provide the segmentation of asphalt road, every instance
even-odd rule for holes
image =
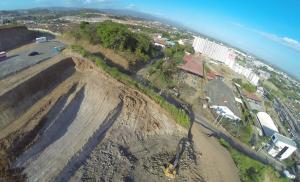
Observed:
[[[34,65],[38,63],[53,57],[60,53],[53,50],[54,47],[62,46],[65,44],[55,41],[49,41],[42,43],[36,44],[32,46],[25,51],[15,52],[17,53],[12,54],[8,53],[8,57],[4,60],[0,61],[0,79]],[[27,55],[30,53],[34,51],[41,53],[39,55],[31,56]]]

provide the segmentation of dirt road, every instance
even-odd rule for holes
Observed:
[[[198,124],[194,124],[192,130],[193,139],[196,150],[200,151],[202,155],[199,160],[199,169],[201,174],[205,181],[213,182],[224,181],[232,182],[236,182],[240,181],[239,179],[238,170],[235,165],[228,151],[223,147],[219,143],[216,139],[212,137],[208,137],[205,133],[203,133],[201,128]]]

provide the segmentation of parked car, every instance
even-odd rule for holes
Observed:
[[[32,52],[31,52],[27,55],[30,56],[35,56],[41,54],[38,52],[34,51]]]
[[[7,56],[6,52],[0,52],[0,61],[5,59]]]

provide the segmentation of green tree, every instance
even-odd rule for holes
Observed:
[[[185,46],[185,51],[190,53],[193,54],[195,53],[195,51],[193,47],[194,46],[188,45]]]
[[[127,58],[130,64],[133,65],[140,63],[144,63],[148,61],[152,57],[158,55],[158,50],[155,49],[151,39],[146,35],[139,33],[135,33],[130,31],[128,26],[126,25],[115,23],[111,21],[106,21],[99,23],[95,24],[91,24],[86,22],[82,22],[77,29],[71,31],[71,35],[77,40],[82,39],[87,40],[93,44],[101,44],[103,47],[115,50],[115,51],[120,53]]]

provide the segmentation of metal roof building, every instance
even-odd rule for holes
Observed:
[[[294,140],[291,139],[280,134],[276,132],[275,132],[272,137],[272,141],[270,146],[267,150],[270,155],[274,157],[280,159],[278,160],[283,160],[289,157],[293,152],[297,150],[297,145]]]
[[[267,113],[263,112],[258,112],[257,114],[257,118],[260,123],[264,133],[267,136],[271,136],[276,132],[278,132],[278,130],[272,119]]]

